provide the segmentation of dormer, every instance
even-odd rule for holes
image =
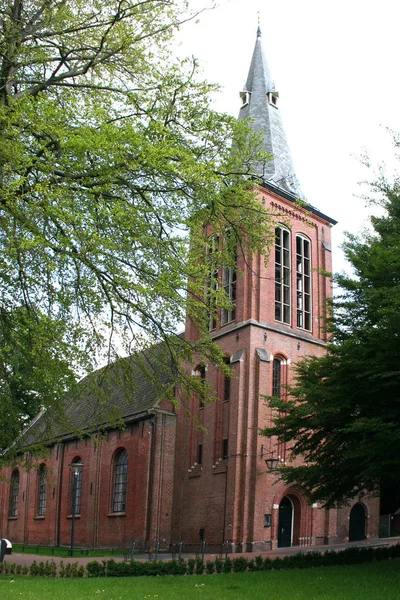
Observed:
[[[267,96],[269,104],[272,106],[275,106],[273,107],[278,108],[278,106],[279,92],[273,91],[269,92],[268,92]]]
[[[248,91],[242,91],[241,93],[240,91],[240,96],[242,103],[241,109],[242,108],[250,103],[250,101],[251,93]]]

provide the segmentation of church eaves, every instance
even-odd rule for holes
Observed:
[[[240,93],[242,104],[239,115],[239,120],[251,118],[253,129],[262,134],[264,141],[264,149],[272,155],[272,159],[264,164],[255,166],[256,174],[266,182],[274,186],[292,194],[299,198],[304,199],[298,180],[295,174],[287,140],[281,118],[279,106],[279,94],[275,89],[265,57],[262,44],[260,27],[258,27],[256,42],[249,71],[244,90]]]

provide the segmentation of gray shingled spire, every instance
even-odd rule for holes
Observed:
[[[263,166],[259,165],[255,167],[256,172],[265,180],[282,189],[291,192],[300,198],[304,197],[295,174],[289,149],[281,119],[280,110],[278,106],[279,96],[275,89],[263,51],[260,26],[258,26],[256,42],[248,75],[244,90],[240,95],[243,103],[239,115],[239,119],[253,119],[252,127],[263,134],[265,150],[273,155],[273,159]]]

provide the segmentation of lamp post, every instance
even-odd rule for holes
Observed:
[[[72,496],[72,512],[71,517],[72,515],[71,528],[71,537],[70,550],[69,552],[70,556],[73,556],[74,550],[74,544],[75,524],[76,502],[77,486],[78,478],[82,470],[84,465],[80,462],[69,464],[69,468],[71,469],[73,479]]]

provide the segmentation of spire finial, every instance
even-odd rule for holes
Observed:
[[[261,37],[262,33],[261,35],[260,19],[260,15],[259,11],[257,12],[258,18],[258,24],[257,33],[257,37]]]

